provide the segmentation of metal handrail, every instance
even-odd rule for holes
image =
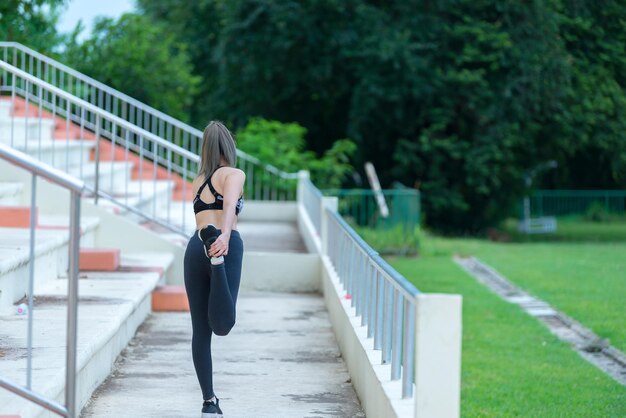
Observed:
[[[83,182],[69,176],[65,173],[6,145],[0,143],[0,158],[10,163],[28,171],[32,174],[30,217],[30,244],[28,297],[27,367],[26,387],[20,385],[0,376],[0,386],[59,415],[70,418],[76,418],[76,381],[78,286],[80,235],[80,199],[86,188]],[[70,191],[69,257],[68,262],[68,297],[66,347],[66,362],[65,405],[59,404],[56,400],[48,398],[32,390],[32,341],[33,319],[34,270],[35,260],[34,248],[35,236],[36,182],[37,176],[47,179]]]
[[[343,218],[330,204],[324,204],[324,198],[321,191],[309,180],[308,176],[302,175],[299,184],[299,203],[303,205],[307,215],[316,229],[316,218],[320,216],[318,232],[322,239],[321,253],[328,257],[351,304],[355,310],[356,316],[360,316],[362,326],[366,326],[368,338],[373,338],[373,349],[381,351],[381,364],[391,364],[391,380],[402,380],[402,398],[409,398],[413,396],[415,363],[415,332],[417,296],[421,293],[415,286],[386,262]]]
[[[326,214],[332,218],[336,222],[338,227],[344,230],[345,232],[359,249],[370,257],[380,271],[386,273],[397,285],[398,289],[402,291],[406,297],[413,298],[420,292],[414,285],[398,272],[386,261],[368,244],[363,239],[343,218],[338,212],[332,210],[326,209]]]
[[[36,112],[36,116],[29,116],[26,110],[24,118],[24,138],[18,138],[27,150],[30,143],[34,143],[33,148],[41,148],[42,136],[41,132],[45,130],[43,113],[47,111],[51,112],[53,119],[56,115],[66,119],[66,146],[70,145],[70,120],[77,119],[81,134],[87,132],[95,132],[95,176],[93,184],[87,184],[86,188],[94,193],[95,203],[99,197],[103,197],[133,213],[181,235],[188,236],[187,224],[185,214],[190,204],[185,197],[182,201],[182,211],[177,219],[171,217],[171,199],[167,199],[167,212],[165,216],[157,215],[156,198],[150,211],[137,209],[128,199],[129,179],[125,177],[121,186],[114,179],[117,170],[110,169],[110,178],[103,182],[100,159],[102,142],[108,136],[111,142],[111,161],[115,159],[113,146],[124,147],[126,162],[132,149],[139,158],[140,179],[143,178],[144,165],[153,172],[152,191],[157,195],[157,169],[161,167],[159,161],[166,165],[168,179],[174,178],[173,169],[177,166],[182,176],[183,198],[189,189],[187,179],[189,175],[195,172],[190,168],[199,165],[200,157],[130,123],[37,78],[7,63],[0,61],[0,71],[4,72],[5,78],[1,88],[11,92],[11,107],[15,108],[16,95],[20,95],[24,98],[26,108],[30,104]],[[12,123],[11,146],[17,146],[15,137],[21,121],[16,127]],[[86,170],[81,159],[78,176],[83,177],[94,174]],[[144,194],[143,181],[139,181],[139,201],[146,199],[148,191]],[[38,141],[32,141],[30,130],[39,133]],[[71,141],[84,144],[90,142],[82,137]],[[123,189],[124,193],[123,198],[115,195]],[[108,189],[104,188],[102,182],[109,185]],[[54,140],[53,146],[62,141]],[[161,158],[160,154],[166,154],[166,159]],[[180,161],[178,167],[174,162]],[[66,154],[66,162],[70,158]],[[136,148],[135,143],[141,144]]]
[[[177,146],[156,135],[153,134],[94,105],[57,87],[45,82],[18,68],[4,62],[0,61],[0,68],[20,77],[34,85],[47,90],[58,97],[78,106],[83,107],[87,110],[117,125],[121,128],[127,129],[156,143],[162,147],[181,154],[183,156],[195,162],[200,162],[200,156]]]
[[[85,183],[82,181],[73,177],[62,171],[46,164],[43,164],[38,160],[24,153],[4,144],[0,143],[0,158],[11,161],[11,163],[59,185],[71,191],[82,194],[85,189]]]
[[[165,139],[179,148],[199,153],[202,137],[201,131],[77,71],[59,62],[16,42],[0,42],[0,48],[4,51],[0,58],[30,74],[62,89],[67,90],[70,94],[84,98],[87,102],[121,118],[149,132]],[[281,181],[291,181],[297,179],[297,173],[287,173],[269,164],[266,164],[238,149],[237,154],[240,159],[240,168],[253,174],[248,176],[246,194],[253,199],[293,199],[293,187],[286,187]],[[253,184],[254,178],[261,178],[262,185]],[[9,54],[9,49],[13,49],[13,53]],[[254,173],[255,169],[263,173]]]
[[[361,316],[361,325],[367,327],[367,338],[373,338],[373,349],[381,351],[381,364],[390,364],[391,368],[390,380],[402,380],[402,398],[411,398],[414,391],[415,349],[416,297],[420,292],[416,287],[396,271],[351,228],[336,211],[327,208],[324,213],[327,222],[328,244],[327,254],[339,277],[339,281],[351,302],[357,316]]]

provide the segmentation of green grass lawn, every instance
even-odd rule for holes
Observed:
[[[479,250],[481,256],[492,254],[495,260],[499,250],[479,241],[437,239],[429,244],[423,243],[424,250],[420,258],[400,258],[390,260],[395,267],[423,291],[432,292],[461,293],[463,297],[462,410],[463,417],[626,417],[626,389],[582,359],[565,344],[561,342],[536,320],[524,313],[516,306],[503,301],[456,266],[450,258],[453,251],[474,252]]]
[[[611,344],[626,352],[626,242],[613,242],[493,243],[481,240],[448,239],[427,236],[422,239],[423,253],[427,259],[429,254],[450,256],[455,253],[475,256],[493,267],[515,284],[532,294],[542,299],[590,328],[602,338],[608,338]]]

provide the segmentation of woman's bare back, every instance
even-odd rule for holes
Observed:
[[[203,210],[195,215],[196,223],[196,230],[208,224],[213,224],[219,229],[223,229],[222,226],[223,210]],[[221,195],[226,196],[224,188],[226,177],[236,172],[244,173],[237,168],[229,167],[223,167],[216,171],[211,178],[211,182],[216,191]],[[215,202],[215,197],[211,192],[209,188],[205,186],[200,195],[200,199],[204,202],[209,204]],[[192,182],[193,194],[195,196],[204,179],[203,177],[199,176]],[[234,217],[231,226],[231,230],[237,230],[237,217]]]

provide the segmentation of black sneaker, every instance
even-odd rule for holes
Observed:
[[[202,409],[202,413],[201,418],[223,418],[223,414],[219,406],[219,399],[215,396],[215,402],[211,401],[204,401]]]
[[[216,227],[212,224],[208,224],[208,225],[198,231],[198,236],[204,244],[205,250],[205,254],[210,260],[211,256],[208,255],[208,251],[211,245],[219,237],[219,233]]]

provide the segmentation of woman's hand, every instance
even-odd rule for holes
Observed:
[[[224,256],[228,254],[230,234],[222,233],[218,237],[213,244],[212,243],[209,249],[209,256],[214,257]]]

